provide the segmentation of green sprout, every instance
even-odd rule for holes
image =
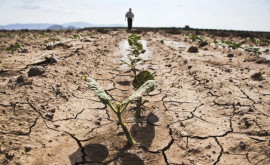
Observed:
[[[258,48],[251,46],[247,47],[247,46],[243,49],[248,52],[252,52],[259,55],[261,54],[260,48]]]
[[[133,81],[133,86],[136,92],[145,82],[147,82],[149,80],[154,80],[154,77],[151,72],[147,71],[142,71],[136,76],[135,77]],[[141,111],[142,101],[142,97],[140,97],[139,99],[138,97],[136,111],[135,116],[136,118],[140,118],[141,117],[141,113],[142,109]],[[150,90],[152,91],[155,89],[153,88]]]
[[[10,46],[6,48],[7,51],[11,51],[12,55],[14,52],[14,51],[18,50],[22,51],[23,49],[23,48],[22,44],[21,44],[17,42],[15,44],[11,44]]]
[[[7,36],[6,34],[0,33],[0,38],[3,38]]]
[[[80,39],[80,36],[75,34],[70,37],[74,40],[79,39]]]
[[[206,39],[205,38],[205,37],[197,35],[192,35],[190,37],[189,35],[189,39],[193,42],[195,42],[195,41],[199,43],[206,41],[208,40]]]
[[[49,38],[49,39],[44,41],[44,45],[47,46],[50,44],[51,41],[53,45],[54,44],[58,41],[60,41],[60,39],[56,37],[53,37]]]
[[[139,55],[145,52],[145,51],[141,42],[140,43],[141,37],[142,36],[138,36],[138,35],[134,33],[135,34],[130,35],[128,38],[128,42],[131,47],[131,54],[127,55],[129,59],[129,62],[121,60],[121,61],[129,66],[130,66],[131,70],[133,71],[135,76],[136,76],[136,69],[137,71],[136,67],[140,62],[144,62],[142,58],[139,57]]]
[[[121,126],[125,134],[128,141],[128,144],[131,146],[135,144],[135,141],[129,131],[125,123],[122,118],[122,114],[126,109],[130,102],[141,97],[145,94],[149,93],[151,90],[157,86],[157,84],[155,80],[149,80],[142,85],[134,94],[129,97],[124,101],[122,103],[116,102],[114,104],[111,102],[111,98],[108,96],[104,90],[93,78],[84,76],[83,79],[90,83],[88,85],[95,93],[99,98],[103,104],[108,105],[111,109],[117,116],[118,118],[118,122],[117,124]]]
[[[242,44],[240,43],[228,41],[221,41],[229,46],[227,47],[229,48],[233,48],[231,49],[235,50],[241,47]]]
[[[223,47],[224,48],[226,48],[227,47],[232,49],[235,50],[239,48],[241,48],[242,44],[240,43],[228,41],[221,40],[223,41],[218,41],[215,39],[214,38],[214,43],[215,45],[219,45]]]
[[[57,41],[60,41],[60,39],[56,37],[53,37],[49,39],[54,43]]]

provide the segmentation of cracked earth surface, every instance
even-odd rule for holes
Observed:
[[[55,47],[51,50],[46,50],[43,45],[44,39],[16,39],[28,49],[28,53],[16,53],[9,55],[5,50],[1,50],[0,77],[0,164],[111,164],[137,165],[146,164],[176,164],[270,164],[270,70],[268,64],[258,64],[253,61],[254,57],[243,51],[218,48],[208,45],[195,54],[187,52],[188,48],[195,43],[184,42],[185,38],[182,34],[174,35],[163,32],[146,32],[141,33],[148,59],[143,68],[153,72],[158,83],[158,87],[147,96],[142,99],[146,101],[143,105],[144,113],[143,118],[135,120],[134,116],[136,104],[132,103],[124,113],[123,117],[137,144],[131,148],[126,146],[126,139],[120,127],[117,126],[117,117],[109,108],[103,105],[82,79],[82,75],[92,75],[105,90],[114,100],[122,101],[134,92],[132,85],[132,73],[119,61],[127,51],[125,40],[129,34],[122,30],[105,33],[99,33],[81,40],[68,39],[73,34],[85,35],[88,31],[74,32],[51,32],[59,37],[64,46]],[[28,77],[28,70],[35,65],[43,66],[46,73],[40,76]],[[0,44],[2,48],[14,43],[15,39],[3,38]],[[255,81],[250,78],[253,73],[264,72],[262,81]],[[52,64],[44,61],[45,57],[50,57],[53,53],[58,59],[57,63]],[[25,77],[23,82],[18,82],[19,76]],[[227,57],[228,53],[233,53],[235,57]],[[181,46],[176,46],[173,42],[180,42]]]

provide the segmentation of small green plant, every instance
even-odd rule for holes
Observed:
[[[2,33],[0,33],[0,38],[5,38],[6,36],[6,34]]]
[[[192,42],[196,42],[195,41],[199,43],[206,41],[207,43],[207,39],[205,37],[198,35],[193,35],[189,36],[189,38]]]
[[[233,48],[231,49],[235,50],[241,47],[242,44],[240,43],[228,41],[223,41],[221,42],[228,45],[228,48]]]
[[[131,54],[128,54],[129,62],[122,60],[121,61],[129,66],[131,66],[130,67],[136,77],[136,71],[137,71],[136,67],[139,63],[144,62],[142,58],[139,57],[139,55],[145,52],[145,51],[141,42],[140,43],[141,37],[134,33],[128,37],[128,42],[131,47]]]
[[[78,35],[75,34],[70,37],[74,40],[82,38]]]
[[[219,45],[223,47],[223,48],[227,48],[225,47],[230,48],[234,50],[235,50],[239,48],[241,48],[242,44],[240,43],[230,41],[226,41],[222,40],[223,41],[218,41],[215,39],[214,38],[214,43],[215,45]]]
[[[54,43],[58,41],[60,41],[60,39],[56,37],[53,37],[49,39]]]
[[[256,45],[259,46],[268,46],[270,44],[270,40],[262,38],[251,38],[249,37],[245,40],[250,41]]]
[[[89,82],[89,86],[95,93],[99,98],[103,104],[108,105],[111,109],[117,116],[118,118],[118,122],[117,124],[121,126],[125,134],[128,141],[128,144],[132,146],[133,144],[134,146],[135,142],[126,125],[122,118],[122,114],[126,109],[130,102],[141,97],[145,94],[149,93],[152,90],[157,86],[157,84],[155,80],[149,80],[142,85],[136,92],[121,103],[118,102],[112,103],[110,98],[103,89],[93,78],[84,76],[83,79]]]
[[[257,48],[252,46],[246,47],[248,46],[244,47],[244,50],[248,52],[252,52],[259,55],[261,54],[260,48]]]
[[[58,41],[60,41],[60,39],[56,37],[53,37],[49,38],[49,39],[44,41],[44,45],[47,46],[51,43],[54,44]]]
[[[14,51],[20,50],[18,51],[21,51],[23,50],[23,48],[22,44],[21,44],[17,42],[15,44],[11,44],[10,46],[6,48],[6,50],[11,52],[13,55]]]
[[[142,71],[136,76],[135,77],[133,81],[133,86],[136,92],[145,82],[147,82],[149,80],[154,80],[154,77],[151,72],[147,71]],[[142,104],[142,97],[140,97],[139,99],[138,97],[136,111],[135,116],[136,118],[140,118],[141,116],[142,108],[141,110]],[[152,92],[154,89],[153,87]]]

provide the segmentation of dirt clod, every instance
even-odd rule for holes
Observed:
[[[43,74],[44,72],[45,74],[45,68],[41,66],[33,66],[33,68],[32,66],[28,72],[28,77],[37,76],[39,76]]]
[[[256,73],[254,73],[251,77],[252,80],[255,81],[262,81],[263,79],[262,75],[264,75],[260,72]]]
[[[29,152],[32,148],[30,145],[26,145],[25,148],[25,152]]]
[[[5,153],[5,157],[10,160],[13,159],[14,155],[14,152],[8,151],[10,152]]]
[[[54,116],[54,114],[52,113],[48,113],[44,116],[47,118],[52,120]]]
[[[208,42],[206,41],[202,41],[201,43],[200,41],[199,47],[201,48],[208,45]]]
[[[193,53],[198,53],[199,51],[198,52],[198,47],[194,46],[190,46],[192,47],[189,47],[188,52]]]
[[[246,146],[244,142],[241,141],[239,144],[240,148],[243,150],[245,150]]]
[[[230,53],[226,56],[230,58],[234,57],[234,54]]]

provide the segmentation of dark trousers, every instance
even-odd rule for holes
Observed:
[[[132,26],[132,18],[128,18],[128,29],[131,30]]]

